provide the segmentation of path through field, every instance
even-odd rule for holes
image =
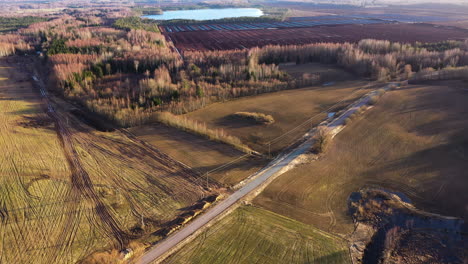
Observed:
[[[0,58],[0,157],[0,263],[76,263],[95,252],[126,247],[131,239],[156,231],[164,222],[172,220],[180,213],[179,209],[192,205],[207,193],[197,179],[198,175],[190,169],[157,150],[142,143],[123,131],[102,133],[82,123],[68,112],[63,110],[54,97],[49,98],[46,90],[39,77],[27,72],[29,61],[15,57]]]
[[[55,124],[56,131],[63,148],[64,153],[71,171],[71,187],[69,200],[75,201],[70,205],[75,205],[79,203],[81,199],[85,199],[91,203],[102,224],[101,228],[103,228],[106,234],[112,234],[113,237],[118,243],[117,247],[122,250],[127,242],[128,235],[121,228],[109,211],[94,189],[93,184],[88,173],[83,166],[74,145],[71,133],[55,110],[49,99],[49,95],[42,80],[35,75],[34,74],[33,78],[47,107],[47,113],[51,118]],[[68,229],[64,229],[62,235],[66,237],[68,233]]]

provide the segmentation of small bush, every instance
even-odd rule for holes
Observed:
[[[378,97],[379,96],[381,96],[386,93],[386,90],[383,88],[381,88],[377,90]]]
[[[331,136],[326,127],[320,127],[317,131],[314,136],[314,143],[312,148],[313,152],[317,153],[318,154],[325,152],[331,140]]]
[[[347,125],[348,125],[353,121],[351,117],[352,116],[349,117],[344,120],[344,124]]]
[[[370,105],[375,105],[378,101],[380,98],[380,96],[378,95],[374,95],[373,97],[372,95],[368,103]]]
[[[352,122],[360,116],[367,108],[368,107],[364,105],[362,106],[355,112],[347,118],[346,118],[344,122],[346,126]]]
[[[344,122],[346,126],[347,125],[350,124],[352,122],[356,119],[358,115],[356,111],[355,113],[354,113],[347,118],[346,118]]]
[[[274,119],[271,115],[267,115],[262,113],[252,112],[237,112],[232,115],[235,117],[246,119],[253,120],[258,123],[266,124],[270,124],[274,123],[275,120]]]

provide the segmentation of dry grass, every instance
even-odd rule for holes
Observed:
[[[97,252],[83,259],[80,263],[85,264],[120,264],[127,263],[129,258],[139,256],[144,252],[144,250],[147,246],[143,244],[136,242],[131,242],[128,246],[127,250],[129,250],[126,255],[122,252],[115,249],[105,251]]]
[[[177,116],[168,112],[161,112],[163,113],[158,113],[155,117],[157,121],[167,125],[206,137],[211,140],[212,140],[230,145],[244,152],[248,153],[252,152],[249,147],[242,143],[240,139],[234,136],[229,135],[224,129],[214,129],[208,128],[205,123],[190,119],[186,117],[182,116]]]
[[[131,132],[141,139],[155,146],[163,152],[193,168],[201,174],[208,172],[225,164],[238,159],[246,154],[228,145],[210,140],[203,137],[161,124],[153,124],[131,128]],[[246,157],[226,168],[210,173],[209,178],[228,186],[238,183],[262,167],[267,161],[258,158],[250,157]]]
[[[83,179],[75,179],[54,126],[53,120],[43,113],[42,102],[29,81],[29,76],[17,68],[2,68],[0,70],[0,77],[4,78],[0,83],[0,143],[2,151],[0,155],[0,263],[74,263],[94,252],[118,248],[120,238],[124,236],[124,245],[131,241],[126,237],[133,236],[154,241],[160,238],[143,235],[157,230],[161,223],[171,220],[178,214],[178,209],[192,205],[206,193],[200,183],[194,182],[194,176],[185,171],[172,160],[154,152],[118,131],[113,133],[99,133],[84,125],[66,113],[58,111],[59,118],[68,121],[67,127],[71,134],[73,144],[82,168],[89,176],[89,184],[77,184]],[[131,229],[141,222],[142,217],[146,224],[143,234],[134,234]],[[9,65],[6,59],[1,59],[0,66]],[[92,199],[82,193],[94,193]]]
[[[358,110],[347,118],[345,120],[345,125],[347,125],[354,121],[360,117],[361,117],[362,113],[367,110],[368,106],[361,106]],[[378,101],[373,102],[375,103]]]
[[[312,152],[319,154],[325,152],[329,145],[331,141],[331,136],[326,127],[319,127],[315,134],[314,135],[314,143],[312,147]]]
[[[274,119],[271,115],[267,115],[262,113],[250,112],[237,112],[233,114],[234,117],[243,118],[243,119],[252,120],[258,123],[263,124],[270,124],[274,123]]]
[[[353,224],[347,213],[347,199],[350,193],[364,186],[380,186],[390,189],[403,192],[412,199],[417,207],[428,211],[467,218],[466,202],[468,199],[466,171],[468,171],[468,123],[466,119],[468,112],[468,93],[456,87],[464,84],[457,82],[446,82],[427,86],[410,86],[406,88],[388,92],[377,105],[365,113],[362,119],[352,123],[336,137],[326,154],[321,160],[297,167],[278,178],[254,201],[255,204],[300,221],[313,225],[322,229],[340,233],[348,233],[353,231]]]
[[[253,149],[264,153],[268,152],[268,147],[264,144],[282,135],[313,117],[312,120],[292,133],[283,137],[271,146],[271,152],[279,151],[300,137],[311,128],[327,118],[326,111],[335,112],[343,108],[367,92],[367,89],[359,89],[365,86],[368,82],[358,81],[349,81],[327,86],[319,86],[278,92],[242,98],[222,103],[215,103],[203,109],[198,110],[188,114],[186,116],[191,119],[206,123],[208,127],[225,130]],[[243,120],[237,120],[230,117],[234,112],[257,112],[274,116],[276,122],[267,126],[259,124],[248,123]]]
[[[209,264],[222,263],[323,263],[349,263],[348,254],[344,241],[329,234],[304,224],[259,208],[244,206],[236,210],[168,259],[164,263],[205,263]]]

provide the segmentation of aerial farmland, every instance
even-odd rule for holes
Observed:
[[[348,1],[338,4],[327,1],[139,1],[32,2],[1,2],[0,23],[0,263],[342,263],[363,264],[404,263],[466,263],[468,220],[467,172],[468,55],[467,4],[410,2],[399,6],[387,1]]]

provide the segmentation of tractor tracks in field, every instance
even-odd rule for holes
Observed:
[[[108,234],[112,236],[117,242],[117,246],[122,250],[127,243],[130,236],[120,228],[120,226],[108,210],[103,202],[99,197],[94,188],[93,183],[89,175],[83,166],[74,145],[72,134],[56,112],[50,101],[48,93],[42,80],[38,78],[36,74],[33,74],[34,85],[38,87],[49,117],[54,121],[56,133],[61,144],[68,164],[71,172],[71,180],[70,178],[71,188],[69,195],[71,200],[76,201],[68,206],[77,207],[83,198],[92,202],[95,211],[103,225],[101,228]],[[70,215],[66,225],[60,237],[66,241],[73,241],[72,237],[67,239],[68,227],[72,229],[78,224],[74,216]]]
[[[189,166],[177,160],[173,159],[173,158],[157,149],[150,144],[144,141],[137,138],[136,136],[126,129],[120,129],[121,132],[130,140],[138,146],[140,150],[150,157],[156,160],[162,164],[164,164],[169,168],[175,168],[186,175],[190,176],[192,178],[196,179],[200,177],[199,173]]]

